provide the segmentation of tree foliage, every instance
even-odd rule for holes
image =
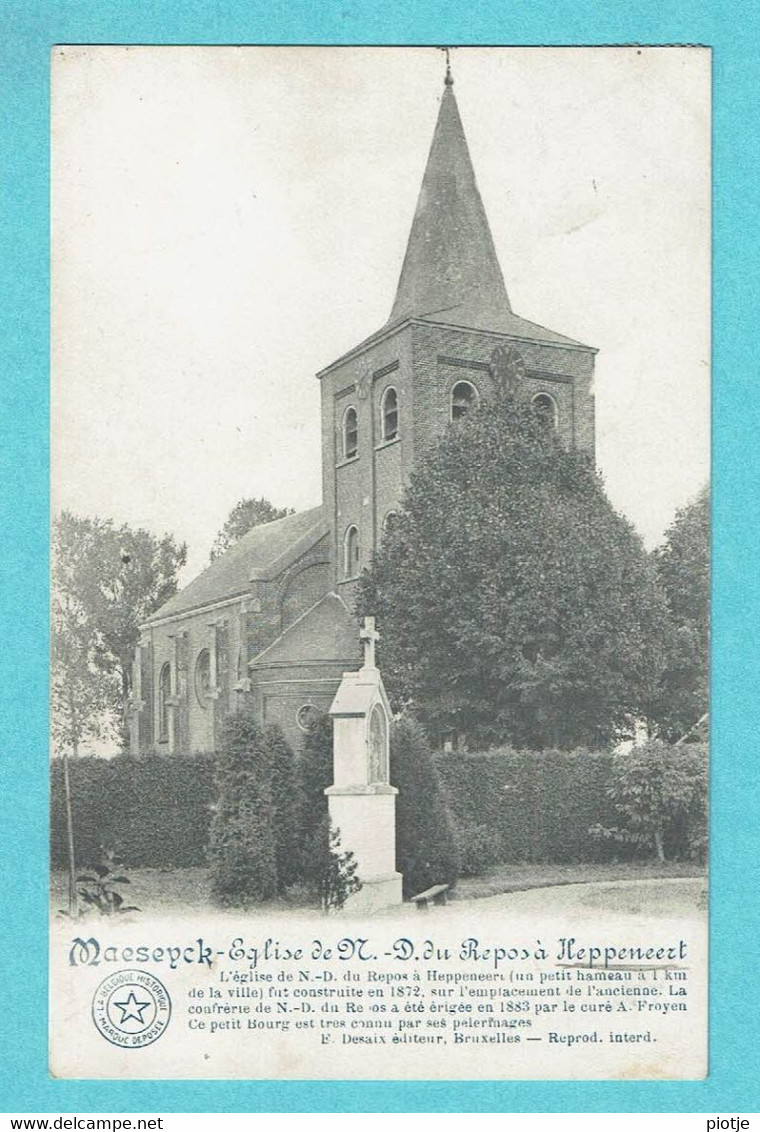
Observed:
[[[655,740],[631,751],[613,756],[611,782],[607,792],[615,807],[619,823],[613,826],[595,826],[590,831],[593,836],[632,845],[660,860],[704,858],[707,841],[708,766],[706,746],[670,746]]]
[[[506,393],[452,425],[439,445],[419,461],[404,500],[404,509],[360,585],[359,612],[375,614],[382,630],[381,667],[395,705],[411,705],[434,740],[451,733],[476,746],[507,741],[517,746],[566,748],[603,743],[648,708],[657,691],[663,660],[662,626],[669,614],[652,565],[631,525],[613,510],[586,455],[564,449],[546,418],[520,399]]]
[[[97,737],[104,732],[125,732],[126,706],[131,684],[131,668],[141,623],[177,591],[177,572],[186,560],[186,548],[169,535],[159,538],[144,530],[115,525],[113,521],[77,516],[65,510],[54,519],[52,545],[52,671],[53,731],[56,742],[75,752],[83,740]]]
[[[293,513],[293,508],[278,508],[265,498],[245,498],[240,500],[231,511],[224,524],[213,542],[209,557],[212,562],[223,554],[250,530],[257,526],[271,522]]]
[[[674,627],[674,632],[663,681],[662,694],[653,710],[662,736],[675,740],[691,731],[708,710],[709,680],[710,540],[710,491],[705,487],[691,504],[678,511],[662,545],[653,552],[653,557],[668,603]]]
[[[53,745],[57,751],[69,751],[76,756],[84,742],[100,739],[106,731],[111,730],[110,712],[113,705],[116,688],[115,683],[97,662],[96,638],[82,610],[66,595],[53,591],[51,606],[51,708]]]

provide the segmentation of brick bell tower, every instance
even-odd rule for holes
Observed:
[[[370,560],[398,509],[414,461],[457,419],[476,408],[502,366],[516,367],[538,407],[549,414],[563,442],[594,455],[594,403],[591,388],[596,350],[519,317],[512,311],[483,203],[479,192],[453,88],[449,59],[434,133],[391,314],[385,326],[318,374],[321,385],[324,507],[330,523],[335,590],[350,601],[352,583]]]

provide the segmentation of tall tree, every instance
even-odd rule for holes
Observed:
[[[210,552],[210,561],[213,561],[224,553],[252,528],[284,517],[293,513],[293,508],[277,508],[266,497],[241,499],[233,508],[215,539]]]
[[[125,737],[127,704],[131,685],[131,668],[142,622],[177,591],[177,572],[186,560],[186,548],[169,535],[159,538],[142,529],[116,525],[110,520],[82,517],[63,511],[53,523],[52,611],[53,619],[52,681],[54,737],[75,751],[82,739],[99,735],[106,729]]]
[[[678,511],[662,545],[653,551],[653,559],[667,599],[675,629],[663,682],[663,690],[654,712],[661,734],[668,739],[676,739],[693,730],[708,710],[710,579],[710,491],[706,486],[691,503]]]
[[[93,636],[81,610],[63,594],[54,593],[52,599],[51,624],[51,669],[52,733],[55,750],[68,751],[77,756],[82,742],[101,738],[109,728],[108,713],[113,704],[115,686],[96,658]]]
[[[663,662],[662,625],[669,615],[651,563],[631,525],[613,510],[586,455],[563,448],[549,419],[508,387],[484,406],[452,425],[438,447],[420,461],[404,500],[404,509],[360,585],[359,612],[376,614],[381,631],[381,664],[396,706],[410,705],[435,740],[451,733],[475,744],[508,741],[517,746],[566,748],[603,743],[646,712],[657,690]]]

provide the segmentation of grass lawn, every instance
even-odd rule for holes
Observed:
[[[692,862],[653,862],[571,864],[565,865],[528,863],[522,864],[502,864],[477,877],[461,878],[458,882],[452,898],[459,900],[470,900],[538,888],[597,882],[644,880],[661,878],[706,877],[706,867]]]
[[[131,884],[117,887],[127,904],[135,905],[144,913],[184,913],[212,909],[208,871],[205,867],[188,868],[166,870],[147,868],[122,870],[129,878]],[[63,871],[53,871],[51,878],[51,897],[53,914],[68,907],[67,878]]]
[[[454,900],[471,900],[533,889],[583,883],[705,876],[706,870],[701,866],[689,863],[645,863],[552,865],[528,863],[501,865],[478,877],[460,879],[452,896]],[[120,888],[126,902],[135,905],[145,914],[183,914],[213,911],[208,872],[202,867],[169,870],[153,869],[126,869],[131,885]],[[56,870],[51,877],[51,907],[54,914],[67,907],[67,882],[65,873]],[[296,907],[284,901],[272,901],[267,906],[274,915],[292,914]]]

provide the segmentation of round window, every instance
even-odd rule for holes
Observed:
[[[314,730],[317,724],[320,714],[319,710],[313,704],[305,704],[298,708],[296,715],[296,720],[300,729],[305,732],[310,732]]]
[[[195,672],[195,689],[197,698],[200,705],[205,708],[209,704],[211,697],[211,671],[210,654],[208,649],[203,649],[199,654],[196,661]]]

